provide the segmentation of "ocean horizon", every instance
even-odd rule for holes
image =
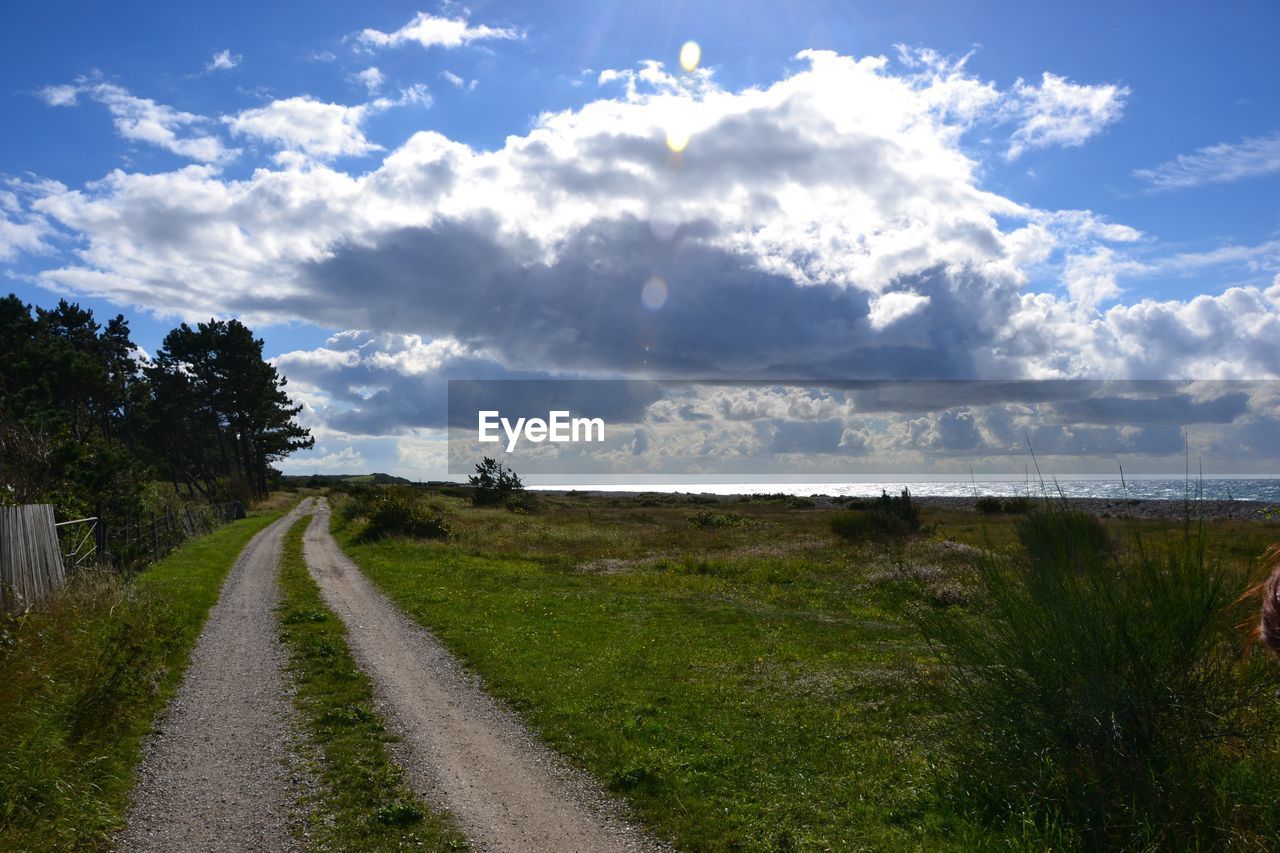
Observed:
[[[929,479],[903,479],[850,482],[739,482],[532,484],[527,488],[546,491],[647,492],[729,495],[748,494],[784,494],[797,496],[876,497],[883,491],[894,495],[906,488],[914,495],[922,497],[1040,496],[1045,494],[1075,498],[1162,500],[1200,499],[1280,502],[1280,477],[1254,478],[1233,477],[1195,478],[1169,476],[1123,480],[1115,478],[1064,477],[1046,481],[1019,479],[955,480]]]

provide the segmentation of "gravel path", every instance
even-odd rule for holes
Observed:
[[[510,711],[497,704],[430,633],[411,621],[379,593],[338,547],[328,530],[329,508],[321,499],[305,538],[305,557],[328,605],[346,624],[353,655],[373,681],[387,727],[403,739],[398,752],[412,786],[428,800],[446,808],[474,846],[485,851],[632,851],[656,849],[660,846],[626,821],[622,807],[594,779],[569,767],[562,758],[536,739]]]
[[[286,691],[285,654],[278,641],[275,608],[278,600],[277,575],[283,536],[291,524],[309,509],[307,501],[256,535],[240,554],[198,640],[186,676],[145,750],[124,831],[115,839],[119,849],[170,851],[276,851],[300,849],[301,845],[290,833],[302,781],[292,767],[290,706]]]

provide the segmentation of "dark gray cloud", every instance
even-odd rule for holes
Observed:
[[[763,271],[748,259],[699,239],[715,232],[706,222],[684,226],[669,240],[661,239],[646,221],[623,217],[593,222],[570,237],[547,264],[534,244],[500,240],[488,222],[445,220],[430,228],[404,229],[384,236],[370,246],[348,246],[305,271],[308,294],[302,310],[324,323],[454,338],[471,348],[489,351],[510,366],[534,365],[547,370],[718,378],[968,377],[979,371],[973,355],[994,335],[992,327],[1011,311],[1010,295],[980,278],[949,275],[939,270],[912,277],[899,285],[931,299],[926,309],[884,330],[871,328],[867,293],[834,285],[799,285],[787,276]],[[645,282],[656,275],[665,280],[668,296],[660,309],[648,310],[639,297]],[[244,309],[290,311],[289,301],[256,299]]]

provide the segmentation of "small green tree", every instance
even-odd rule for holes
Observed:
[[[489,457],[484,457],[483,461],[476,464],[476,474],[469,477],[469,483],[474,489],[472,500],[475,505],[484,506],[500,505],[506,501],[512,494],[523,490],[523,484],[518,476],[501,462]]]

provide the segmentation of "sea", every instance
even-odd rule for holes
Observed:
[[[1173,478],[1121,480],[1117,479],[1065,478],[1046,482],[1026,480],[933,480],[913,479],[858,482],[771,482],[767,483],[719,482],[530,485],[530,489],[575,490],[602,492],[651,492],[728,495],[749,494],[785,494],[799,496],[824,496],[876,497],[882,493],[899,494],[905,487],[914,495],[950,497],[1061,495],[1070,498],[1169,500],[1195,499],[1256,501],[1280,503],[1280,479],[1212,478],[1195,479]]]

